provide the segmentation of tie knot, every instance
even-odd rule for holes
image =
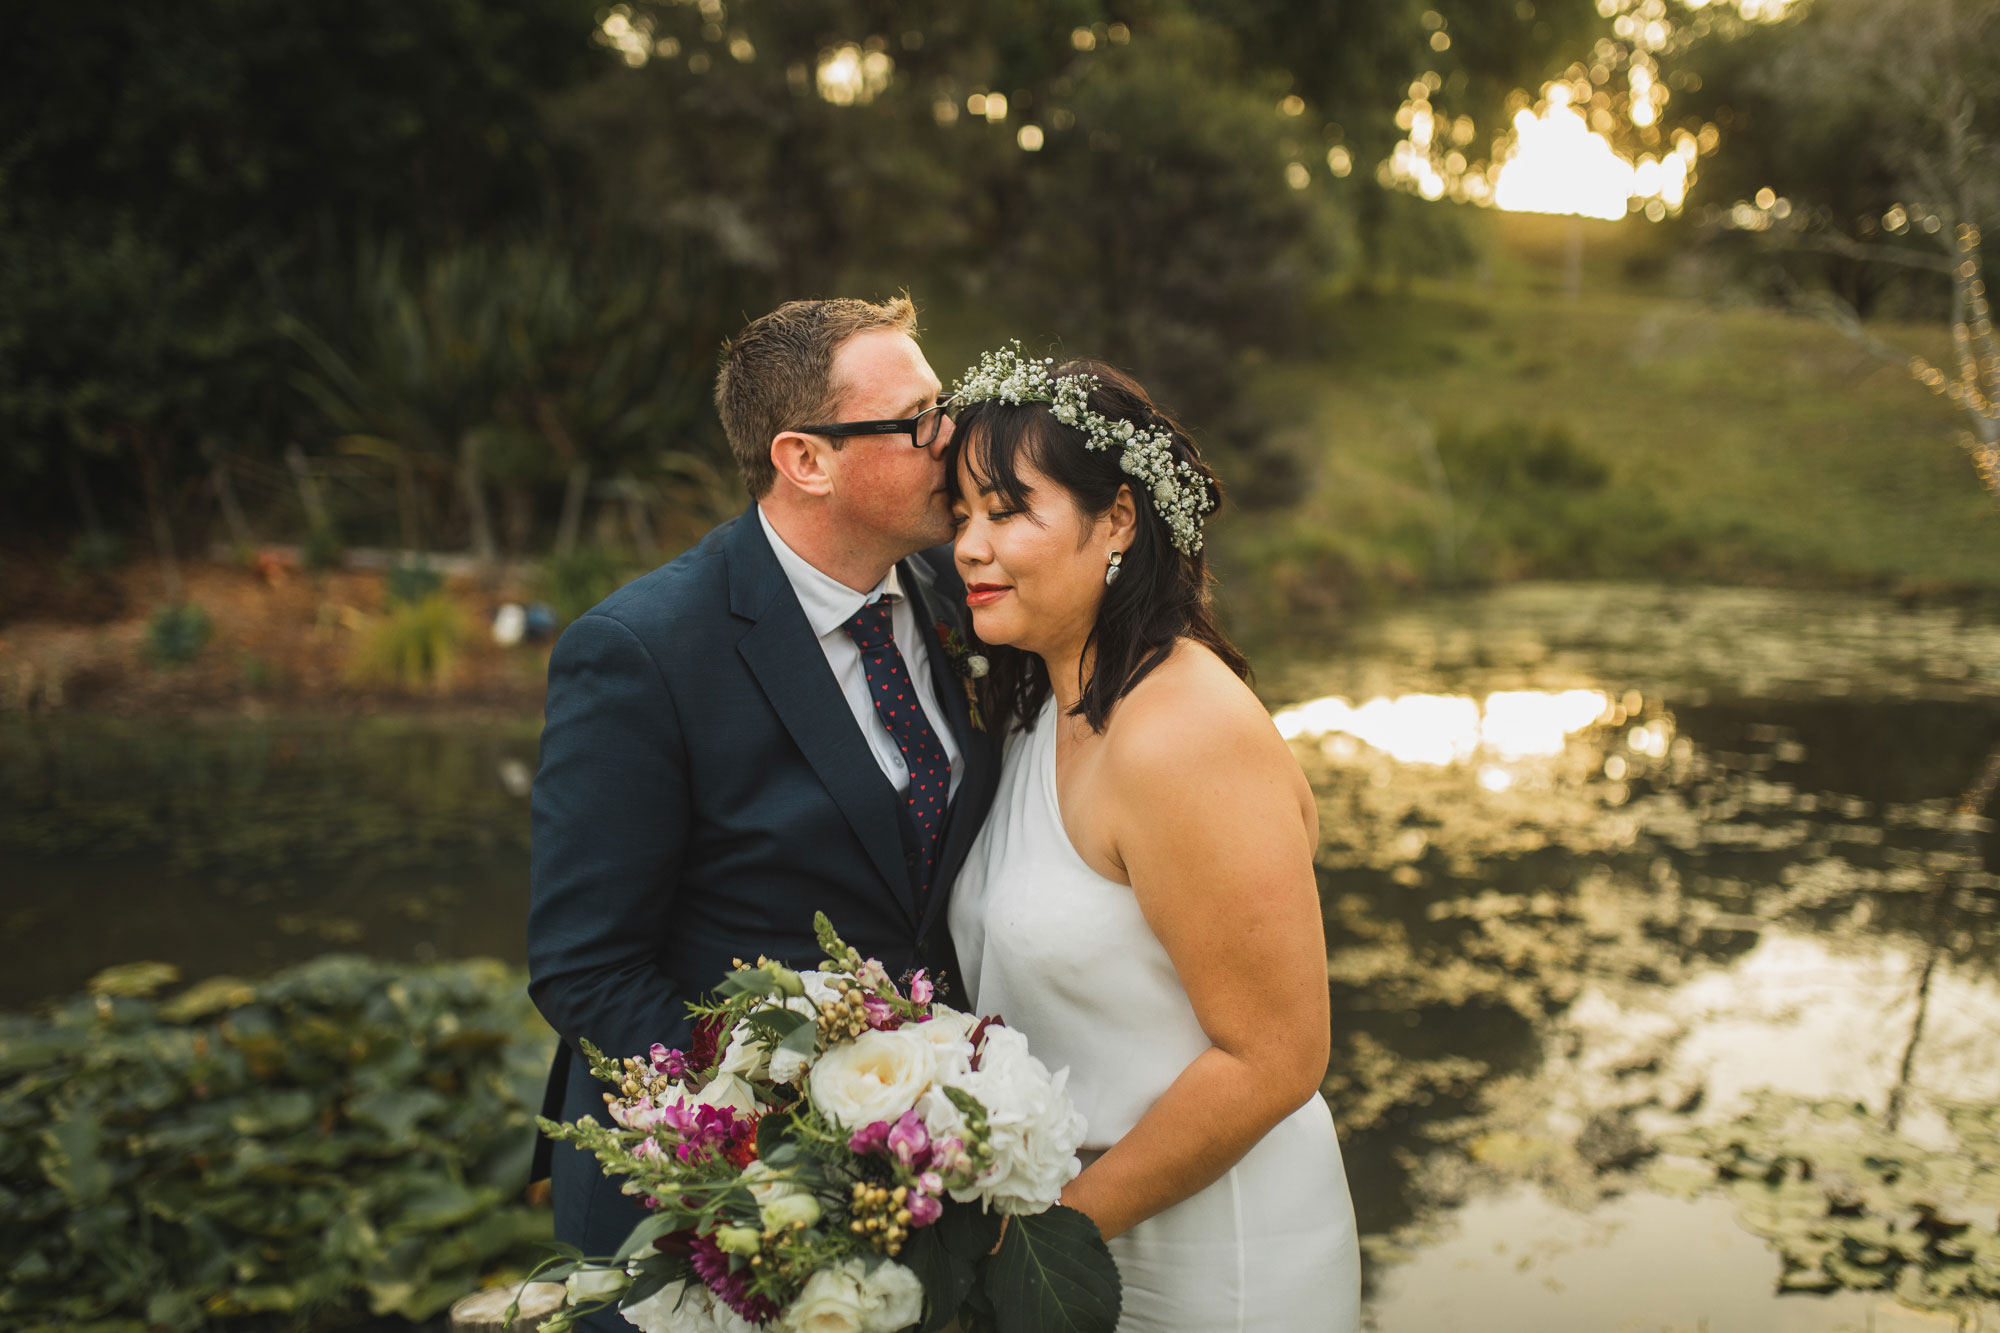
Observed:
[[[863,652],[878,649],[893,642],[893,630],[891,606],[893,599],[888,595],[863,605],[844,627]]]

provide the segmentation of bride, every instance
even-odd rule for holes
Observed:
[[[1317,1090],[1328,1059],[1329,1019],[1324,940],[1312,864],[1317,835],[1316,804],[1299,768],[1243,678],[1247,663],[1216,626],[1208,600],[1201,527],[1220,494],[1191,441],[1130,378],[1100,363],[1032,361],[1006,350],[985,357],[954,399],[953,486],[957,563],[985,657],[987,723],[1008,733],[1000,792],[954,891],[949,923],[975,1009],[1023,1032],[1050,1068],[1069,1066],[1069,1088],[1089,1126],[1083,1169],[1061,1199],[1091,1217],[1108,1241],[1124,1282],[1122,1333],[1357,1329],[1360,1280],[1355,1222],[1332,1120]]]

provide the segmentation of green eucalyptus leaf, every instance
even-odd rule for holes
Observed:
[[[640,1221],[628,1235],[614,1256],[615,1261],[627,1260],[654,1248],[654,1243],[662,1237],[678,1229],[679,1216],[657,1211]]]
[[[776,994],[778,990],[776,979],[767,968],[750,968],[731,972],[715,989],[715,995],[722,1000],[746,995],[765,996]]]
[[[818,1031],[816,1023],[801,1020],[778,1044],[777,1049],[803,1057],[811,1057],[817,1049]]]

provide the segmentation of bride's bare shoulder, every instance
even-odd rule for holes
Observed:
[[[1111,717],[1106,736],[1108,755],[1117,769],[1144,772],[1169,763],[1183,774],[1190,763],[1225,761],[1232,767],[1245,762],[1291,762],[1290,755],[1262,704],[1249,687],[1211,649],[1190,640],[1179,641],[1166,661],[1152,671],[1118,704]]]

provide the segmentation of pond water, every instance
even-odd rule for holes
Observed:
[[[1999,1326],[2000,1172],[2000,838],[2000,622],[1853,595],[1527,584],[1397,611],[1355,626],[1337,645],[1263,664],[1259,685],[1318,791],[1336,1052],[1328,1081],[1368,1250],[1368,1320],[1381,1330],[1894,1330]],[[268,968],[338,947],[409,959],[487,954],[518,962],[526,900],[526,799],[535,725],[129,725],[60,720],[0,728],[0,927],[11,943],[0,1007],[75,989],[100,966],[150,957],[177,963],[187,978]]]

